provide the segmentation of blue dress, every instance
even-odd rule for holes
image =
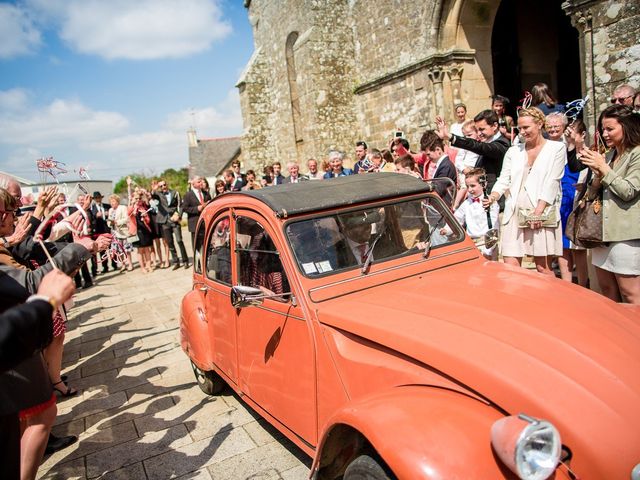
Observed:
[[[576,190],[575,186],[578,180],[580,172],[571,172],[568,165],[565,165],[565,171],[561,180],[562,198],[560,209],[563,237],[562,235],[564,249],[568,249],[571,245],[570,240],[566,237],[565,232],[567,220],[569,215],[573,209],[574,199]]]

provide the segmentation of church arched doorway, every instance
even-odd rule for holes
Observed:
[[[581,97],[581,72],[578,33],[571,25],[569,17],[565,14],[557,0],[538,0],[534,2],[526,2],[510,0],[502,0],[496,14],[492,31],[491,45],[493,72],[494,92],[507,97],[511,100],[513,109],[517,106],[524,90],[530,90],[535,83],[542,82],[548,84],[561,102],[566,102]]]

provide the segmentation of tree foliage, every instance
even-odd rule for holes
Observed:
[[[165,180],[171,189],[178,190],[183,197],[188,187],[188,168],[183,168],[178,170],[170,168],[161,173],[160,175],[149,176],[142,173],[133,173],[129,175],[135,183],[137,185],[150,191],[152,181],[157,180],[161,178]],[[126,180],[127,176],[120,179],[116,184],[114,188],[114,193],[123,196],[127,196],[127,184]]]

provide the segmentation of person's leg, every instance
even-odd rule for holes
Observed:
[[[552,268],[552,263],[554,256],[534,256],[534,262],[536,267],[536,271],[543,274],[547,275],[556,276]]]
[[[522,263],[522,257],[503,257],[504,264],[520,267]]]
[[[608,298],[616,302],[621,302],[622,300],[618,286],[615,273],[613,273],[598,267],[595,267],[598,281],[602,294]]]
[[[130,271],[134,270],[133,269],[133,266],[132,253],[128,251],[127,253],[126,251],[126,262],[125,260],[127,270]]]
[[[161,239],[161,247],[164,251],[164,257],[163,266],[166,268],[170,266],[170,253],[169,246],[164,236]]]
[[[178,222],[173,228],[175,237],[176,237],[176,242],[179,248],[182,261],[185,265],[188,265],[189,261],[185,246],[182,237],[181,226]]]
[[[563,248],[563,255],[558,258],[558,265],[560,272],[561,279],[572,283],[573,274],[572,276],[573,266],[573,258],[572,251],[567,248]]]
[[[588,288],[589,281],[588,268],[587,254],[587,250],[572,250],[572,254],[574,259],[576,274],[577,272],[578,285]]]
[[[162,239],[160,238],[154,238],[154,249],[156,253],[157,263],[156,261],[156,266],[160,267],[164,264],[162,246]]]
[[[47,364],[48,371],[51,382],[54,386],[54,388],[64,395],[72,395],[78,392],[67,386],[65,382],[63,382],[60,376],[64,345],[64,332],[59,335],[54,337],[51,343],[43,350],[43,355]]]
[[[163,238],[164,238],[168,246],[169,250],[171,254],[172,263],[179,265],[180,262],[178,258],[177,253],[174,242],[173,233],[173,229],[171,224],[167,223],[162,225]]]
[[[616,281],[623,301],[630,304],[640,305],[640,275],[631,275],[615,274]]]
[[[42,460],[49,436],[52,427],[56,418],[57,410],[55,402],[43,411],[28,418],[20,421],[22,435],[21,436],[21,450],[20,454],[21,458],[21,480],[30,480],[35,479],[38,468]]]
[[[90,286],[93,284],[92,277],[89,271],[89,268],[86,261],[82,266],[80,270],[83,278],[85,287]]]

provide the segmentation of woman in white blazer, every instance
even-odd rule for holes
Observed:
[[[545,117],[540,109],[533,107],[519,111],[518,126],[522,142],[511,147],[505,155],[500,176],[496,182],[489,197],[483,202],[487,207],[505,194],[505,206],[502,222],[502,238],[500,250],[505,262],[512,265],[521,266],[524,255],[533,256],[537,272],[554,275],[551,265],[554,256],[562,256],[562,230],[559,211],[561,200],[561,180],[566,162],[566,148],[563,143],[547,140],[542,136]],[[542,227],[542,221],[531,220],[524,229],[518,225],[519,210],[527,211],[532,218],[551,212],[558,221],[556,226]]]

